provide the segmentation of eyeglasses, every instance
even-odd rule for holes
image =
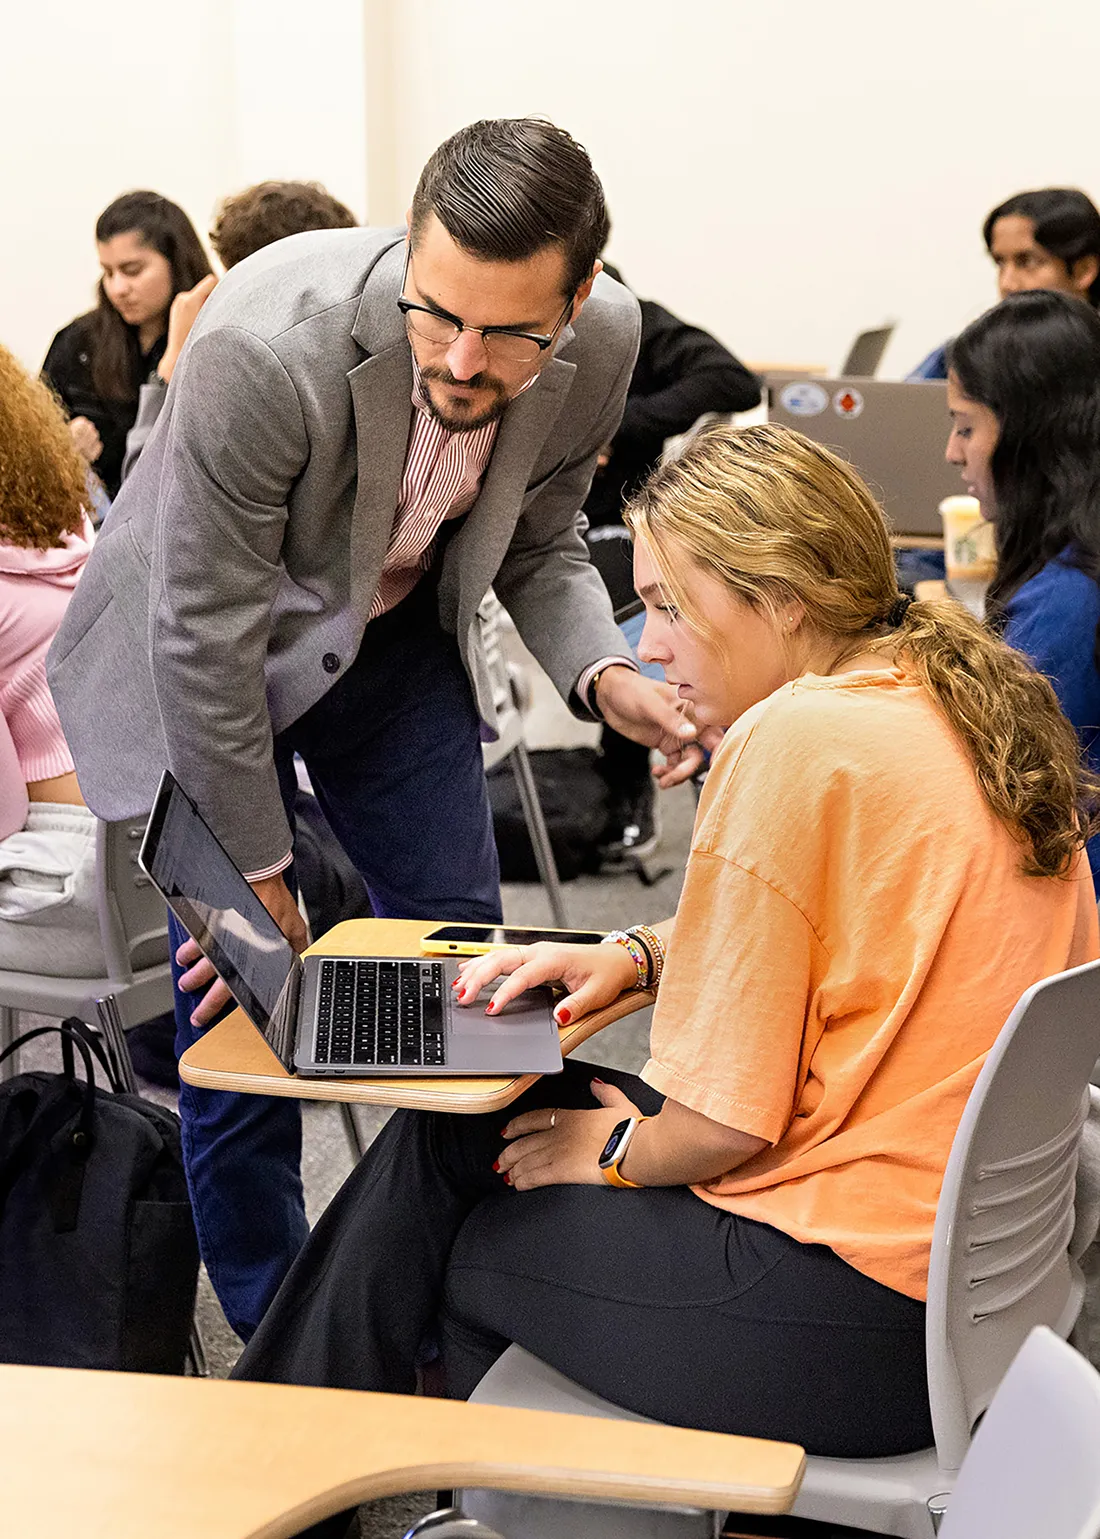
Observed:
[[[475,327],[466,325],[460,318],[406,299],[403,294],[409,271],[411,251],[407,251],[402,284],[402,296],[396,301],[409,330],[425,340],[439,347],[450,347],[465,330],[478,333],[489,357],[499,364],[522,366],[534,364],[546,350],[551,347],[572,309],[575,296],[571,295],[549,335],[534,334],[500,326]]]

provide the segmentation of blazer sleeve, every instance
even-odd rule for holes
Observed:
[[[172,771],[195,799],[241,870],[247,873],[277,866],[290,850],[291,838],[279,791],[265,687],[265,666],[273,603],[279,585],[288,493],[308,457],[308,439],[295,386],[272,350],[249,331],[223,325],[193,337],[177,369],[175,401],[165,451],[152,556],[149,659]]]
[[[636,304],[617,333],[621,364],[605,394],[579,432],[564,460],[547,479],[530,489],[508,551],[494,582],[495,591],[511,614],[525,642],[575,714],[591,720],[587,706],[572,692],[585,669],[604,656],[628,654],[626,642],[614,621],[606,586],[589,560],[584,534],[589,524],[581,509],[590,488],[601,448],[611,440],[621,420],[637,350],[640,323]]]
[[[125,481],[133,469],[159,417],[167,395],[167,385],[158,377],[140,386],[137,416],[126,437],[125,451],[120,478]]]

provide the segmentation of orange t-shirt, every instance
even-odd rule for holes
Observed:
[[[653,1022],[647,1083],[715,1121],[767,1140],[770,1146],[727,1175],[692,1188],[704,1201],[775,1227],[802,1242],[826,1244],[856,1269],[902,1293],[924,1299],[935,1210],[952,1139],[985,1056],[1020,995],[1035,981],[1100,956],[1095,899],[1086,859],[1065,879],[1027,877],[1020,872],[1021,848],[985,803],[965,749],[930,696],[898,670],[798,679],[746,713],[727,733],[708,776]]]

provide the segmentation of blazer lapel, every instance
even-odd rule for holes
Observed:
[[[545,366],[535,385],[518,397],[505,412],[477,499],[446,551],[439,587],[440,615],[444,624],[461,638],[472,623],[477,607],[501,564],[512,538],[535,461],[559,415],[570,388],[576,366],[555,357]]]
[[[351,594],[354,609],[365,618],[377,590],[400,493],[411,420],[412,360],[403,319],[397,305],[404,259],[404,239],[399,239],[377,261],[368,277],[352,330],[353,339],[369,356],[347,374],[352,399],[357,444],[357,483],[351,530]]]

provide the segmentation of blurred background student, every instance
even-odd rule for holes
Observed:
[[[948,400],[952,423],[947,455],[993,525],[999,565],[987,596],[987,617],[1009,644],[1026,655],[1050,679],[1093,772],[1100,770],[1100,317],[1092,306],[1064,292],[1014,293],[970,325],[957,338],[949,351]],[[1094,882],[1100,889],[1100,834],[1089,841],[1088,852]]]
[[[601,460],[584,506],[591,559],[603,577],[616,610],[634,600],[631,544],[622,520],[622,510],[660,460],[665,440],[688,431],[704,414],[749,411],[760,403],[761,381],[717,339],[699,327],[691,326],[653,300],[640,299],[641,337],[622,422]],[[657,804],[648,750],[604,725],[601,736],[601,769],[609,789],[609,814],[600,856],[608,866],[652,854],[659,843]],[[604,270],[617,281],[626,282],[616,268],[605,262]],[[640,618],[635,633],[627,635],[633,643],[641,633]]]
[[[86,467],[72,440],[62,410],[42,383],[30,377],[8,350],[0,346],[0,968],[62,976],[92,976],[104,970],[95,899],[95,819],[84,803],[46,679],[45,657],[91,549],[95,536],[86,513]]]
[[[1018,193],[991,211],[983,225],[983,239],[996,268],[999,297],[1038,289],[1064,292],[1088,301],[1095,308],[1100,306],[1100,213],[1085,193],[1073,188],[1050,188]],[[949,344],[943,344],[932,352],[909,376],[910,380],[947,378]]]
[[[351,211],[317,182],[265,181],[222,200],[209,236],[214,250],[226,271],[262,248],[283,238],[306,231],[354,227],[358,223]],[[127,435],[122,480],[130,473],[161,411],[176,362],[198,314],[217,282],[213,275],[173,300],[169,314],[166,347],[156,369],[141,386],[136,417]]]
[[[210,263],[194,229],[182,208],[153,191],[134,191],[117,198],[100,215],[94,231],[101,272],[95,309],[75,319],[55,335],[43,365],[42,375],[66,407],[73,442],[113,498],[120,483],[127,434],[136,417],[140,386],[162,361],[167,343],[169,310],[175,298],[211,275]]]

